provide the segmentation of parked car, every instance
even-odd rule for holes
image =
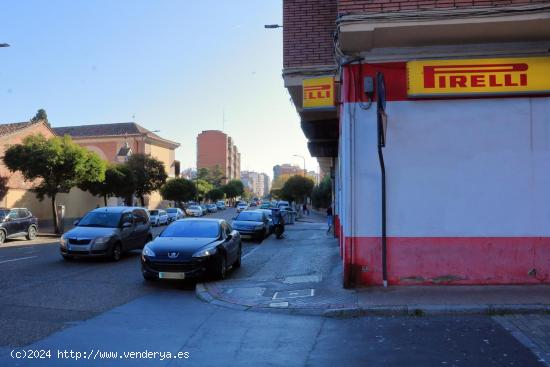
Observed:
[[[236,267],[241,267],[242,245],[240,234],[225,221],[220,219],[207,219],[187,218],[173,223],[164,230],[156,239],[145,246],[142,252],[141,260],[142,274],[145,280],[170,279],[182,279],[195,278],[212,275],[220,279],[225,279],[227,269],[231,266]]]
[[[280,201],[277,203],[277,207],[280,208],[284,206],[290,206],[289,202],[287,201]]]
[[[206,204],[207,211],[210,213],[214,213],[218,211],[217,205],[215,204]]]
[[[264,212],[257,210],[247,210],[239,213],[234,219],[233,226],[241,235],[242,239],[255,239],[260,241],[269,235],[269,222],[268,218]]]
[[[163,210],[159,210],[155,209],[153,210],[149,210],[149,214],[151,223],[154,226],[158,226],[168,224],[168,220],[169,220],[167,212]]]
[[[12,209],[0,208],[0,245],[7,239],[21,237],[25,237],[29,240],[35,239],[38,231],[38,220],[27,208],[14,208]]]
[[[184,212],[179,208],[168,208],[166,210],[168,217],[168,222],[170,223],[176,220],[183,219],[185,216]]]
[[[274,227],[272,219],[272,210],[270,209],[256,209],[259,211],[264,212],[268,219],[269,232],[270,234],[274,232]]]
[[[205,215],[209,213],[207,208],[205,204],[201,204],[198,206],[202,209],[203,215]]]
[[[260,205],[260,209],[271,209],[273,207],[271,203],[267,202],[265,202]]]
[[[216,202],[217,209],[220,210],[225,210],[226,208],[225,202],[223,200],[221,201]]]
[[[187,215],[196,217],[200,217],[203,216],[203,211],[201,207],[197,205],[191,205],[186,209]]]
[[[115,261],[119,261],[125,251],[143,248],[146,243],[152,240],[151,224],[147,210],[137,207],[102,207],[90,211],[82,218],[75,222],[76,227],[64,234],[60,239],[60,251],[63,259],[71,259],[75,257],[89,257],[99,256],[108,257]]]
[[[246,210],[248,206],[246,203],[241,203],[237,204],[237,213],[241,213],[239,212]]]

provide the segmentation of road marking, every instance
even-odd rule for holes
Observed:
[[[8,260],[0,261],[0,264],[10,262],[23,260],[30,259],[38,257],[39,256],[28,256],[30,257],[26,257],[13,259]]]
[[[248,252],[244,255],[243,254],[242,259],[244,259],[260,248],[259,246],[255,248]]]

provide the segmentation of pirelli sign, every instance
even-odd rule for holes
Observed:
[[[409,97],[439,97],[516,94],[541,94],[550,93],[550,57],[533,57],[531,58],[464,59],[458,60],[436,60],[412,61],[407,63],[407,77],[408,81],[407,92]]]
[[[335,107],[335,88],[334,77],[330,76],[323,76],[325,77],[308,78],[303,80],[303,109],[329,109]]]

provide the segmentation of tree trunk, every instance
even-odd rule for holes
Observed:
[[[144,196],[142,195],[140,195],[140,202],[142,207],[146,207],[145,206]]]
[[[103,196],[104,200],[104,205],[106,208],[107,204],[107,195],[105,195]]]
[[[53,220],[54,232],[58,235],[60,231],[59,230],[58,220],[56,208],[56,194],[53,194],[51,197],[52,208]]]

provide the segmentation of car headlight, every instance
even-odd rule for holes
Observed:
[[[65,248],[67,243],[67,239],[65,237],[61,237],[59,241],[60,241],[60,246],[63,248]]]
[[[193,254],[193,257],[207,257],[216,254],[217,252],[216,248],[212,248],[208,249],[202,250]]]
[[[260,230],[264,228],[263,225],[257,225],[255,228],[255,230]]]
[[[154,257],[156,256],[154,252],[150,247],[146,246],[145,246],[142,251],[142,253],[141,257],[144,262],[146,259],[146,257]]]
[[[99,237],[94,239],[93,242],[95,244],[104,244],[109,242],[111,238],[110,236],[108,237]]]

